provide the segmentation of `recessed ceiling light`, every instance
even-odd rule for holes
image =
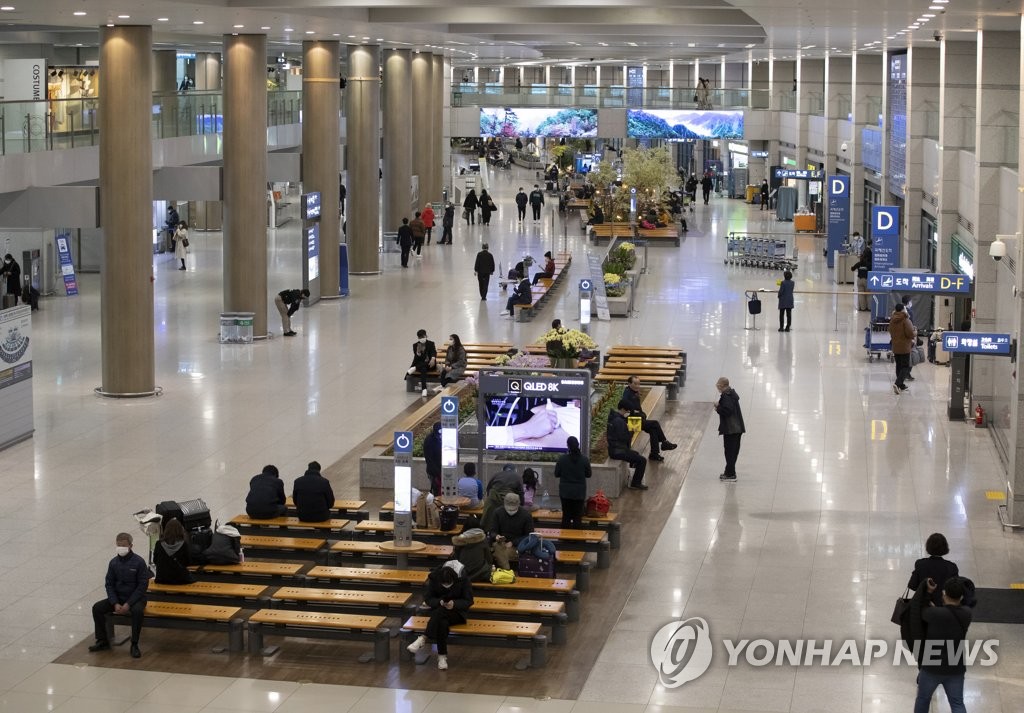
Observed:
[[[114,24],[112,23],[107,23],[106,27],[110,28],[114,27]]]
[[[294,29],[292,28],[286,28],[288,27],[284,28],[284,32],[294,32]]]
[[[354,35],[348,35],[348,38],[350,39],[354,39],[357,37]]]
[[[260,30],[269,30],[272,28],[269,26],[261,26]]]
[[[130,16],[128,15],[118,15],[118,19],[130,19]]]
[[[241,29],[245,27],[244,26],[243,24],[237,24],[233,25],[233,28],[237,29]]]
[[[196,25],[203,25],[204,23],[205,22],[200,20],[196,20],[191,24]]]
[[[365,36],[361,38],[363,39],[361,40],[367,40],[371,39],[367,36]]]
[[[376,38],[376,40],[374,41],[380,42],[384,41],[383,38]]]
[[[157,21],[160,22],[168,22],[169,20],[169,18],[163,17],[161,18],[157,18]]]
[[[305,33],[306,35],[310,35],[315,34],[315,31],[306,31]]]
[[[75,16],[85,16],[87,13],[84,11],[76,11],[72,14]]]
[[[16,8],[14,6],[10,6],[4,5],[6,6],[0,6],[0,11],[10,12],[11,11],[15,11]]]
[[[692,42],[688,43],[687,46],[691,48],[696,47],[696,43]]]

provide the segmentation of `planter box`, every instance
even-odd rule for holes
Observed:
[[[631,313],[630,309],[632,298],[633,285],[627,287],[624,295],[620,297],[607,297],[607,301],[610,315],[614,317],[629,317]],[[597,314],[596,300],[591,300],[591,313],[593,317]]]

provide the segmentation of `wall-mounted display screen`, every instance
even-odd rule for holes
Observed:
[[[504,109],[500,108],[481,108],[480,129],[482,137],[542,137],[597,138],[597,111],[593,109],[571,108],[557,109],[531,108]]]
[[[486,402],[486,448],[496,450],[530,450],[566,452],[566,441],[569,435],[581,440],[581,401],[577,399],[560,399],[509,395],[489,397]]]
[[[627,119],[627,137],[638,139],[693,140],[697,139],[742,139],[744,135],[744,115],[742,110],[628,110]]]

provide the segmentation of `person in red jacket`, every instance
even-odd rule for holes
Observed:
[[[430,245],[432,236],[432,229],[435,223],[435,214],[430,204],[428,202],[421,213],[421,218],[423,221],[425,229],[426,244]]]

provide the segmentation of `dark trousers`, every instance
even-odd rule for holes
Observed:
[[[401,263],[402,267],[408,267],[409,255],[411,251],[411,247],[404,247],[404,245],[401,249]]]
[[[431,611],[430,616],[425,632],[426,637],[436,643],[438,655],[447,655],[447,641],[451,625],[465,623],[465,618],[462,613],[454,609],[450,610],[441,607]]]
[[[740,451],[741,440],[742,434],[726,434],[723,436],[724,448],[724,452],[726,464],[724,474],[731,477],[736,475],[735,465]]]
[[[486,298],[489,286],[490,274],[483,275],[477,274],[478,279],[479,289],[480,295],[482,300]]]
[[[430,370],[429,366],[417,365],[416,370],[411,376],[411,378],[419,377],[421,390],[427,389],[427,374]]]
[[[466,224],[475,224],[475,211],[467,211],[466,220]]]
[[[895,384],[901,389],[905,387],[905,379],[910,373],[910,353],[906,354],[894,354],[896,375]]]
[[[621,460],[625,461],[634,468],[634,473],[630,484],[634,486],[642,484],[646,468],[647,459],[634,450],[629,450],[608,455],[612,459]]]
[[[573,499],[561,498],[562,516],[561,527],[568,528],[582,529],[582,518],[584,511],[585,501],[581,499]]]
[[[440,243],[445,244],[443,243],[451,244],[452,240],[452,226],[444,226],[443,229],[441,238]]]
[[[791,318],[792,308],[779,308],[779,329],[782,330],[784,329],[789,330],[791,323]]]
[[[769,199],[768,195],[761,194],[761,205],[760,210],[765,211],[769,210]]]
[[[703,192],[703,200],[704,204],[708,204],[709,202],[710,195],[711,191],[710,189],[704,189]]]
[[[655,420],[645,419],[641,429],[650,436],[650,455],[657,455],[660,453],[661,443],[667,440],[659,421]]]
[[[425,239],[426,237],[426,244],[430,244],[431,243],[432,235],[432,227],[427,227],[426,230]]]
[[[424,238],[416,238],[414,241],[414,248],[418,256],[421,254],[421,250],[424,243]]]
[[[539,220],[541,216],[541,204],[531,204],[532,208],[532,214],[534,220]]]
[[[92,610],[94,622],[94,635],[97,642],[109,642],[106,626],[106,615],[114,613],[114,605],[105,599],[94,603]],[[131,628],[131,643],[138,643],[142,626],[146,604],[145,600],[141,600],[130,607]]]
[[[520,206],[517,203],[518,218],[519,222],[525,219],[526,215],[526,205]]]
[[[551,279],[553,277],[553,273],[539,272],[534,275],[531,285],[536,285],[541,278]]]

